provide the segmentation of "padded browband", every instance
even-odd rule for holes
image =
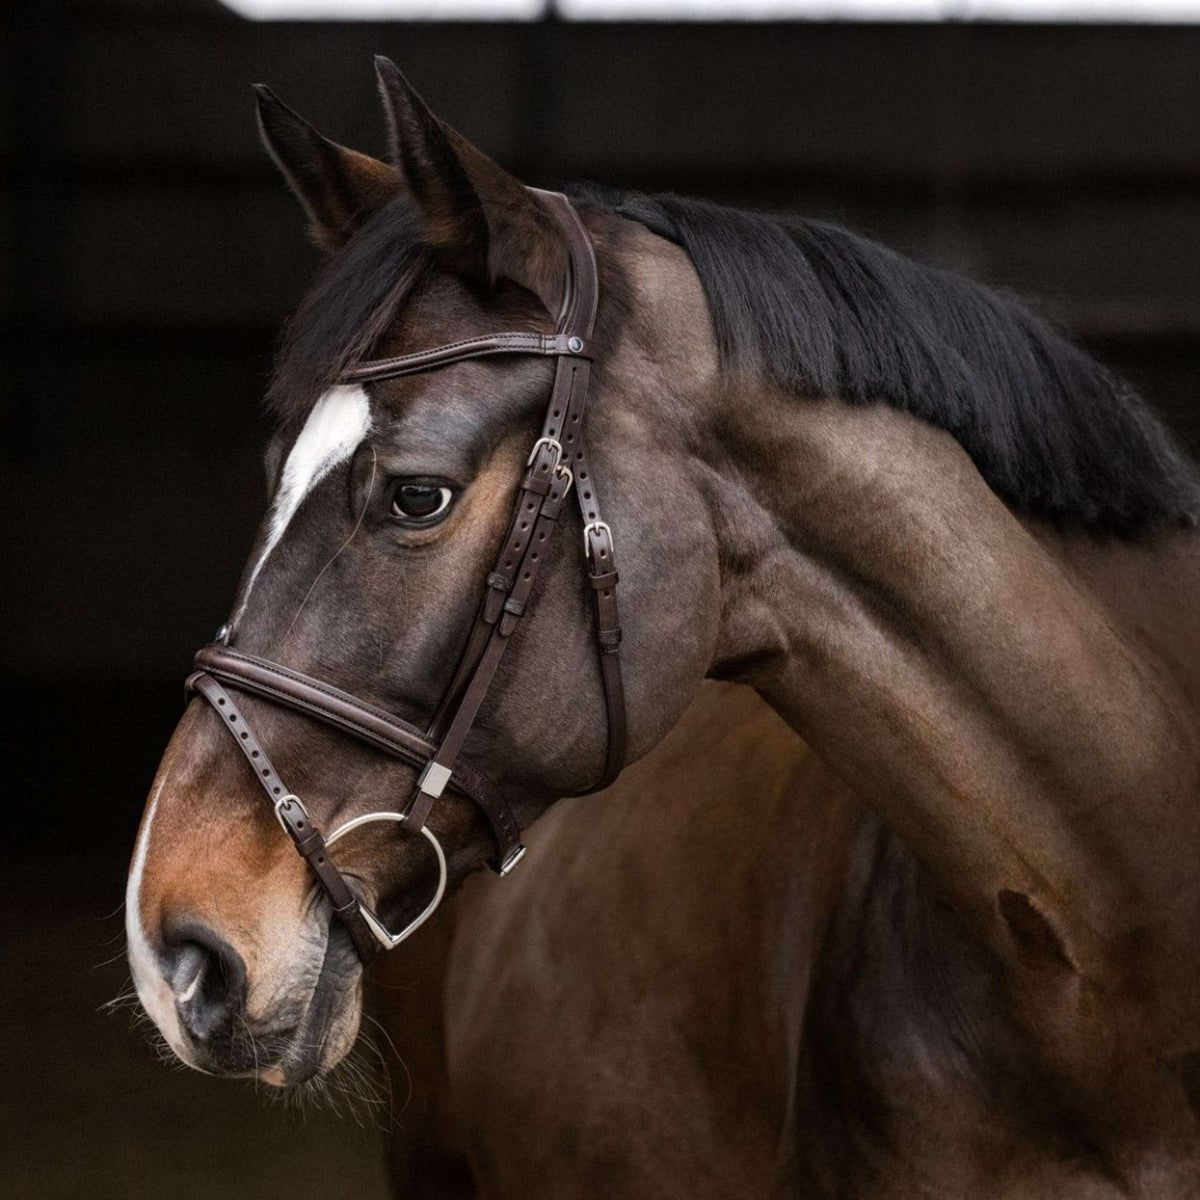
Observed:
[[[503,354],[590,357],[582,338],[575,335],[559,334],[550,335],[512,332],[480,336],[434,348],[382,359],[371,360],[346,369],[339,378],[341,383],[360,383],[381,381],[418,373],[472,358]]]
[[[262,658],[213,643],[202,648],[195,656],[196,672],[210,675],[242,690],[314,718],[419,769],[437,754],[437,744],[408,722],[323,681]],[[519,850],[519,827],[504,797],[482,774],[460,761],[453,774],[450,787],[478,805],[490,823],[497,846],[499,863],[506,861]]]

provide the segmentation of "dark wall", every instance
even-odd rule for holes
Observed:
[[[841,219],[922,257],[956,265],[1024,294],[1137,381],[1195,445],[1200,427],[1200,29],[946,26],[251,25],[202,2],[63,5],[41,0],[11,13],[0,44],[6,103],[0,134],[0,222],[5,230],[0,288],[5,578],[0,667],[6,681],[4,806],[29,837],[63,833],[85,799],[104,793],[114,840],[127,842],[161,745],[176,716],[191,651],[222,620],[262,506],[259,404],[274,330],[315,266],[296,211],[257,145],[248,83],[264,79],[333,137],[373,152],[383,149],[370,56],[390,53],[443,115],[531,183],[586,177],[639,188],[668,188]]]

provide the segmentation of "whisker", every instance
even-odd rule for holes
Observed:
[[[137,995],[136,989],[130,976],[126,977],[117,995],[97,1006],[97,1011],[107,1015],[111,1015],[125,1008],[131,1008],[140,1011],[140,1002]]]
[[[98,1005],[96,1010],[109,1016],[125,1008],[134,1008],[140,1005],[136,991],[132,990],[119,994],[115,997]]]
[[[122,912],[125,907],[125,900],[123,897],[115,908],[108,913],[102,916],[97,916],[90,918],[97,923],[105,922],[114,918],[117,914]]]
[[[404,1073],[407,1089],[405,1098],[397,1113],[394,1104],[394,1094],[390,1086],[390,1076],[384,1056],[371,1038],[364,1033],[362,1039],[377,1055],[389,1085],[388,1089],[389,1101],[389,1115],[395,1124],[406,1110],[414,1097],[415,1083],[412,1073],[385,1026],[376,1018],[364,1010],[363,1018],[379,1030],[392,1054]]]
[[[126,956],[127,950],[127,946],[123,945],[116,953],[102,961],[91,965],[91,970],[98,970],[108,966],[120,960]]]

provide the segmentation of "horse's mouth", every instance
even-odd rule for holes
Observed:
[[[361,965],[345,928],[335,921],[330,930],[322,966],[303,1016],[281,1047],[276,1039],[277,1054],[270,1059],[270,1065],[255,1072],[259,1079],[271,1086],[288,1087],[304,1083],[331,1069],[349,1052],[357,1036],[361,1015]]]

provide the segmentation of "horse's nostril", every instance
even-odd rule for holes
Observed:
[[[229,1034],[243,1010],[246,990],[246,973],[244,961],[238,952],[207,926],[195,921],[181,921],[173,924],[165,939],[165,974],[175,994],[176,1006],[182,1023],[194,1039],[201,1042]]]

